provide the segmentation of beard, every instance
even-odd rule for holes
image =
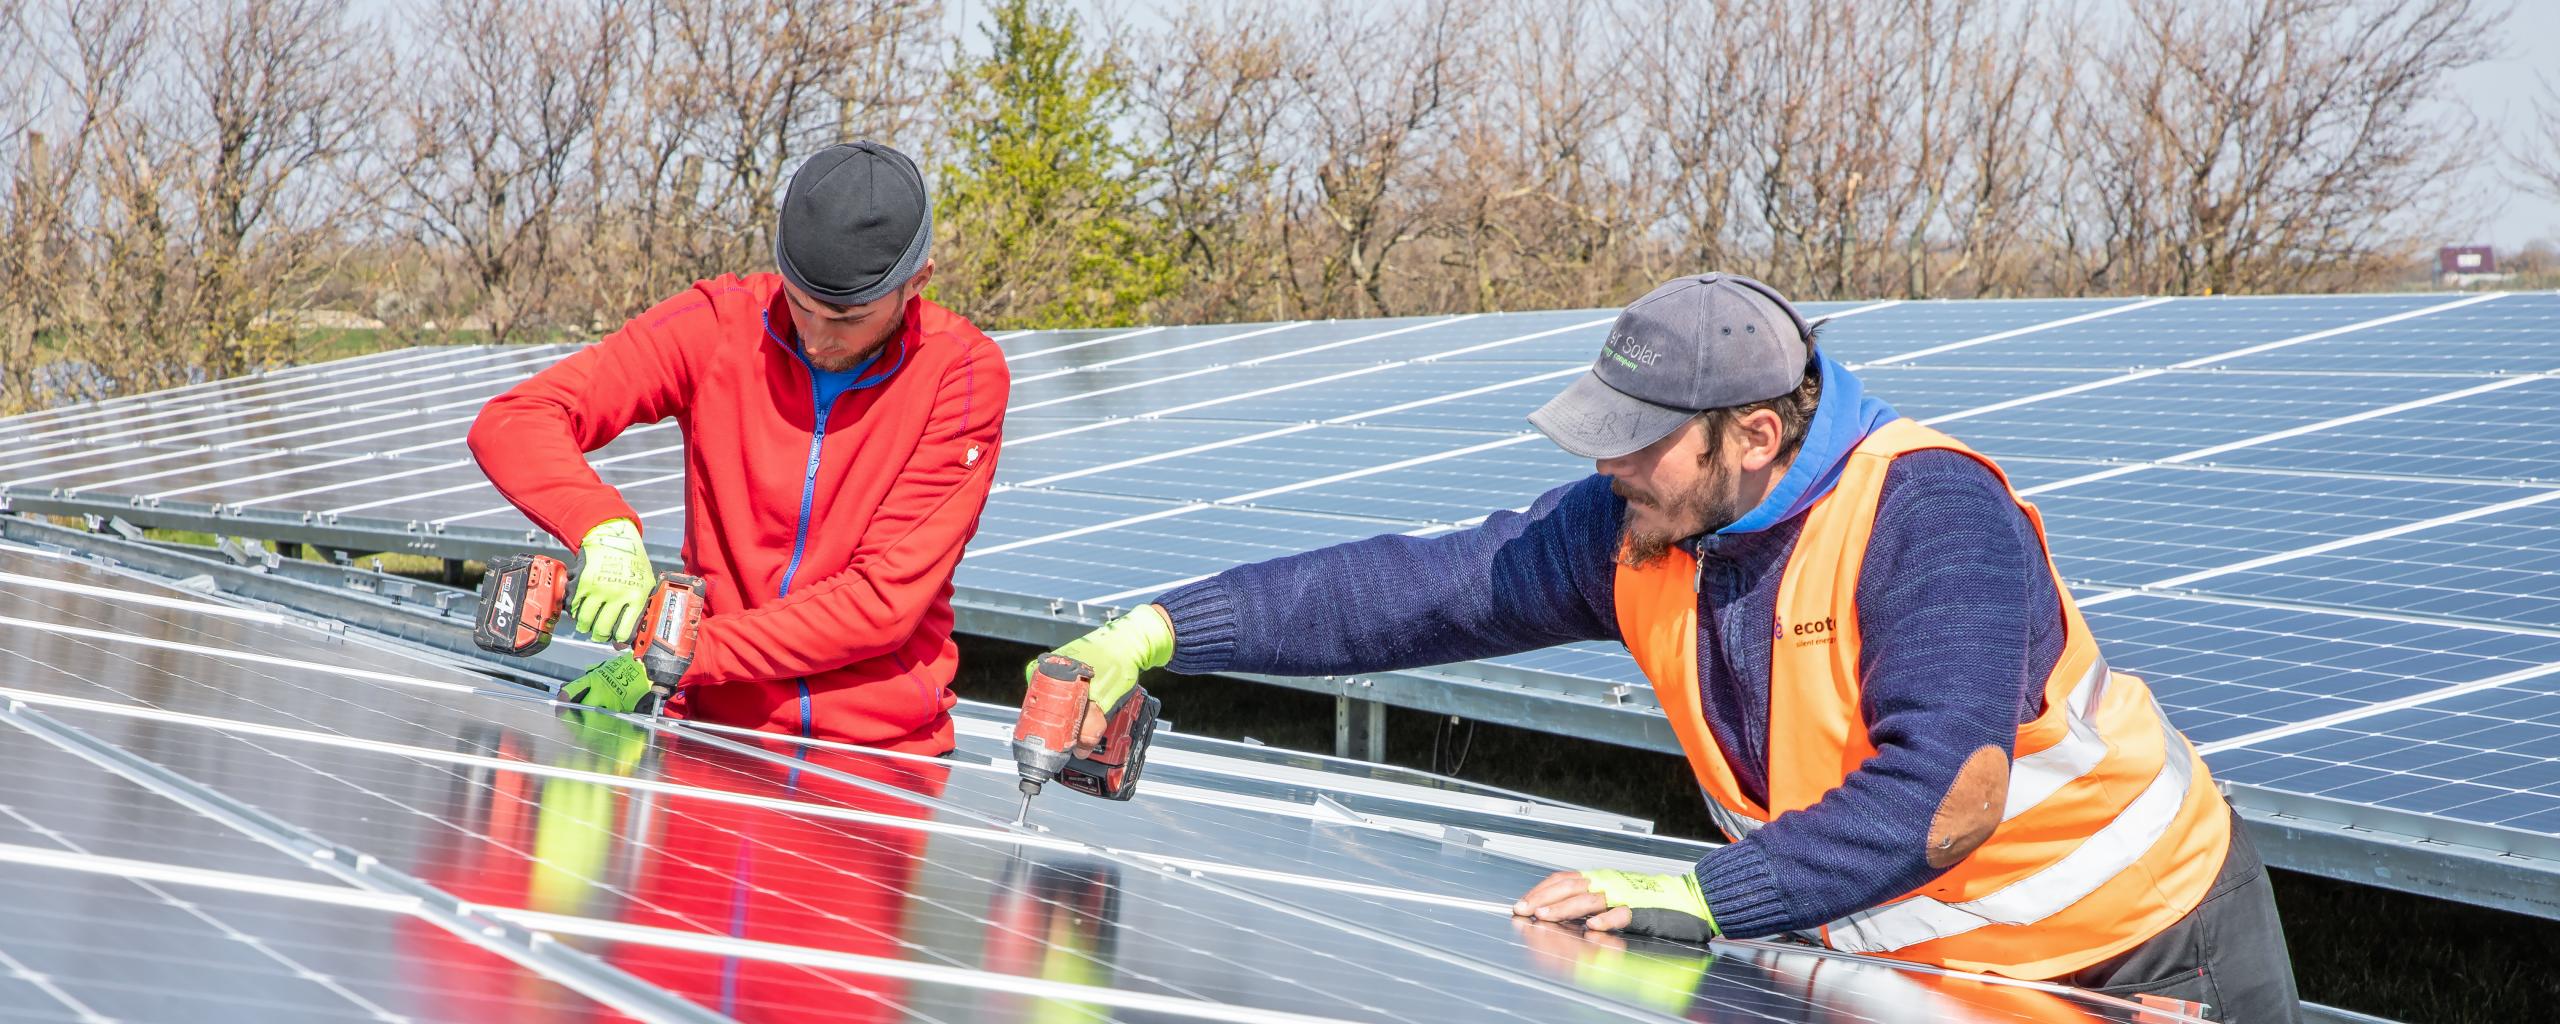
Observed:
[[[1627,502],[1628,509],[1619,540],[1620,561],[1631,568],[1645,568],[1661,560],[1679,542],[1729,526],[1747,512],[1733,482],[1720,473],[1710,471],[1701,475],[1692,489],[1663,498],[1636,493],[1617,480],[1611,482],[1612,493]],[[1639,506],[1661,513],[1669,526],[1640,527],[1634,513]]]
[[[804,353],[811,363],[822,371],[830,373],[840,373],[852,370],[859,366],[875,352],[879,351],[880,346],[875,346],[871,349],[849,354],[824,356],[814,354]]]
[[[866,348],[842,354],[819,354],[810,352],[805,342],[799,342],[802,355],[819,370],[830,373],[840,373],[856,369],[875,354],[884,351],[904,329],[904,311],[902,306],[898,315],[879,339]]]

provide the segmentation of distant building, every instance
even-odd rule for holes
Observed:
[[[2494,247],[2484,245],[2440,246],[2438,277],[2440,286],[2458,288],[2504,281],[2513,275],[2498,272]]]

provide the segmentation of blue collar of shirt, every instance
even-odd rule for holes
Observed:
[[[768,338],[798,359],[811,374],[816,407],[821,410],[831,407],[835,399],[850,391],[870,388],[884,381],[903,365],[906,353],[903,336],[905,327],[854,367],[841,371],[829,371],[819,368],[801,351],[796,339],[786,339],[773,330],[770,310],[763,314],[763,326]],[[892,345],[898,348],[898,360],[885,370],[875,375],[866,375],[880,360],[884,351]]]
[[[879,361],[881,353],[876,350],[853,368],[841,371],[828,371],[809,364],[820,405],[832,405],[834,400],[849,391],[873,386],[886,377],[865,380],[865,374]]]
[[[1862,383],[1848,368],[1816,350],[1822,392],[1816,413],[1789,468],[1766,499],[1737,521],[1716,531],[1717,536],[1756,533],[1800,514],[1829,493],[1836,484],[1849,454],[1871,431],[1901,416],[1886,402],[1864,392]]]

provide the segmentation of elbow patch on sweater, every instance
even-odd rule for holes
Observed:
[[[1934,815],[1927,837],[1926,861],[1932,869],[1945,869],[1959,862],[1985,842],[2001,821],[2010,775],[2010,757],[1997,745],[1986,745],[1976,749],[1959,770]]]

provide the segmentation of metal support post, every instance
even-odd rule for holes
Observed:
[[[1336,700],[1335,756],[1383,763],[1385,755],[1385,703],[1339,695]]]

